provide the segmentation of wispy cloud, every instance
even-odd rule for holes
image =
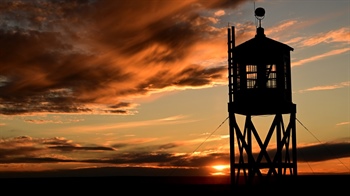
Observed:
[[[345,81],[347,82],[342,82],[337,84],[321,86],[312,87],[307,89],[301,90],[299,91],[300,93],[310,91],[317,91],[328,90],[332,90],[341,88],[345,88],[350,86],[350,81]]]
[[[350,38],[350,28],[341,28],[336,30],[335,30],[327,32],[328,33],[321,33],[314,36],[306,39],[301,42],[302,46],[312,46],[323,43],[329,43],[340,42],[347,43],[348,45]]]
[[[186,120],[187,116],[179,115],[175,115],[177,116],[172,116],[163,118],[150,120],[140,121],[136,121],[120,123],[112,124],[95,125],[83,126],[76,126],[73,128],[68,128],[68,131],[69,130],[73,130],[76,132],[80,132],[99,131],[104,131],[113,129],[116,130],[121,129],[125,129],[139,127],[153,126],[157,125],[172,124],[179,124],[193,122],[197,120],[193,120],[187,119]]]
[[[40,115],[36,116],[26,116],[24,117],[24,121],[28,123],[39,124],[49,124],[47,123],[54,124],[62,124],[79,122],[84,121],[84,119],[77,117],[71,117],[67,118],[60,116],[51,116]]]
[[[338,126],[349,125],[350,123],[350,122],[340,122],[342,123],[337,123],[336,126]]]
[[[81,146],[83,145],[72,143],[74,142],[61,137],[49,138],[34,138],[27,136],[20,136],[20,137],[1,139],[0,142],[0,163],[16,163],[23,162],[21,163],[36,162],[49,162],[53,161],[56,162],[61,160],[63,162],[71,160],[69,153],[78,151],[85,152],[94,152],[109,151],[113,151],[114,149],[110,147],[91,145]]]
[[[350,48],[340,48],[342,49],[337,49],[329,51],[325,53],[314,56],[304,59],[294,62],[292,62],[292,66],[300,66],[307,63],[315,61],[328,57],[345,53],[349,51],[350,51]]]
[[[350,28],[344,27],[326,32],[319,33],[315,35],[307,37],[299,36],[295,32],[292,37],[291,34],[284,33],[291,30],[288,28],[297,29],[305,25],[304,22],[299,22],[296,20],[290,20],[282,23],[271,29],[266,31],[267,34],[274,34],[277,39],[288,39],[283,42],[286,44],[291,45],[295,48],[303,49],[321,44],[337,44],[337,48],[328,51],[322,54],[318,54],[314,56],[309,57],[293,62],[292,61],[292,66],[300,66],[304,64],[322,59],[328,57],[345,53],[349,51],[350,49],[348,46],[350,38]],[[286,38],[287,36],[291,39]],[[308,25],[310,25],[307,21]]]
[[[278,25],[272,28],[266,30],[266,34],[270,35],[271,34],[279,33],[280,32],[284,32],[288,30],[292,26],[298,23],[298,21],[296,20],[286,20],[288,21],[283,21]]]
[[[350,39],[350,28],[344,28],[346,27],[324,33],[320,33],[311,37],[295,37],[285,43],[289,44],[293,44],[300,48],[310,47],[321,44],[328,44],[335,43],[340,44],[337,49],[330,50],[322,54],[318,54],[310,57],[293,62],[292,61],[292,66],[300,66],[310,62],[317,61],[327,57],[330,57],[336,55],[342,54],[347,52],[350,51],[350,47],[347,47]]]

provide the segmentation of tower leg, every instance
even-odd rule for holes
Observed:
[[[237,124],[236,120],[235,115],[234,113],[229,113],[229,126],[230,144],[230,180],[232,185],[234,185],[238,182],[235,179],[236,175],[235,174],[235,147],[234,143],[235,145],[234,139],[235,141],[234,132],[235,127],[238,127]]]
[[[273,179],[280,178],[287,175],[297,175],[297,166],[296,161],[297,157],[296,152],[296,142],[295,113],[291,113],[290,116],[287,128],[285,128],[282,114],[276,114],[264,141],[261,139],[258,132],[253,123],[250,115],[246,115],[243,133],[236,122],[235,114],[230,114],[230,139],[231,171],[231,183],[236,184],[240,183],[243,184],[250,184],[256,182],[262,182],[272,178]],[[273,136],[275,136],[276,144],[269,144]],[[257,152],[253,152],[253,145],[257,145],[259,147]]]

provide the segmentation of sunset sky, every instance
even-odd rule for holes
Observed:
[[[0,0],[0,172],[37,171],[90,169],[88,175],[200,175],[229,174],[229,132],[227,104],[228,100],[227,73],[227,27],[236,26],[236,46],[254,37],[256,32],[256,20],[254,16],[254,7],[263,7],[266,13],[262,23],[266,36],[288,45],[294,49],[291,53],[293,102],[297,105],[297,124],[298,174],[339,173],[350,173],[350,0],[258,0],[52,0]],[[257,116],[257,129],[263,136],[271,124],[270,116]]]

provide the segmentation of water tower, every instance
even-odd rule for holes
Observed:
[[[265,11],[262,7],[255,10],[255,16],[258,20],[258,23],[255,37],[235,47],[235,31],[234,26],[228,29],[228,74],[229,100],[228,104],[229,120],[231,164],[231,184],[248,183],[269,179],[275,179],[282,176],[297,176],[296,131],[296,106],[292,101],[291,74],[291,67],[290,52],[294,49],[287,45],[269,38],[264,33],[264,28],[261,27],[261,21],[265,15]],[[264,139],[260,136],[258,128],[254,124],[252,118],[258,116],[267,116],[271,116],[271,125],[269,129],[265,131],[266,135]],[[237,119],[237,115],[241,115],[245,120],[244,127],[239,127]]]

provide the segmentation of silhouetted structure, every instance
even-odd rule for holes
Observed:
[[[265,36],[264,30],[261,26],[261,21],[264,17],[265,11],[262,7],[255,10],[255,15],[259,22],[255,37],[235,47],[235,31],[234,26],[228,29],[228,74],[229,100],[228,105],[230,137],[231,171],[231,184],[252,183],[253,180],[264,181],[268,180],[270,176],[278,177],[287,175],[297,176],[296,131],[296,105],[292,103],[291,73],[290,52],[294,50],[289,46],[269,38]],[[258,115],[274,115],[274,119],[267,133],[265,140],[263,141],[251,118]],[[245,116],[245,120],[244,129],[240,128],[236,120],[236,115],[241,115]],[[257,153],[253,154],[253,145],[254,139],[261,151]],[[277,143],[271,148],[270,141],[274,135]],[[283,120],[286,115],[289,122],[286,128]],[[273,149],[272,153],[267,149]]]

